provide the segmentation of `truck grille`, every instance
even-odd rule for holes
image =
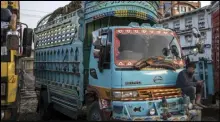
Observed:
[[[163,97],[169,98],[173,98],[176,97],[181,96],[181,89],[175,88],[162,88],[160,89],[151,89],[141,90],[137,91],[139,92],[139,97],[153,99],[161,99]]]

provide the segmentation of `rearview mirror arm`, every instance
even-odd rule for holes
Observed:
[[[199,31],[196,27],[192,27],[192,31],[194,35],[196,38],[200,38],[200,36],[201,36]],[[198,33],[193,32],[193,29],[196,29]],[[196,34],[198,35],[195,35]]]

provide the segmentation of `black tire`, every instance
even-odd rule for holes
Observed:
[[[17,121],[19,118],[19,114],[20,110],[19,112],[20,106],[20,99],[21,101],[20,96],[20,91],[18,90],[16,94],[16,101],[11,110],[11,115],[10,120],[15,121]]]
[[[100,109],[98,101],[94,101],[93,103],[89,105],[87,113],[87,121],[106,121],[106,119]]]
[[[48,101],[46,100],[48,99],[47,96],[47,91],[41,91],[40,95],[39,104],[38,102],[39,106],[38,107],[40,116],[42,120],[50,120],[52,116],[52,104],[49,105]]]

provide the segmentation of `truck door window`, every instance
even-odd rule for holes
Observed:
[[[101,36],[101,40],[96,39],[98,38],[98,31],[95,31],[92,33],[93,37],[93,46],[94,44],[93,54],[94,58],[98,59],[98,60],[103,62],[103,68],[105,69],[109,69],[110,67],[110,56],[111,42],[110,40],[112,39],[108,38],[108,34],[107,33],[102,35]],[[105,46],[105,48],[102,47]]]
[[[110,46],[111,47],[109,35],[107,33],[100,36],[102,37],[101,42],[101,43],[104,47],[105,45],[105,48],[100,48],[103,49],[104,52],[103,53],[102,57],[99,58],[104,58],[103,61],[104,61],[103,64],[103,68],[106,69],[110,69],[110,48],[111,50]]]

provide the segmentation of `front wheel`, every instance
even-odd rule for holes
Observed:
[[[94,102],[88,107],[87,116],[87,120],[90,121],[105,121],[105,118],[103,114],[100,109],[99,104],[96,100],[95,102]]]

